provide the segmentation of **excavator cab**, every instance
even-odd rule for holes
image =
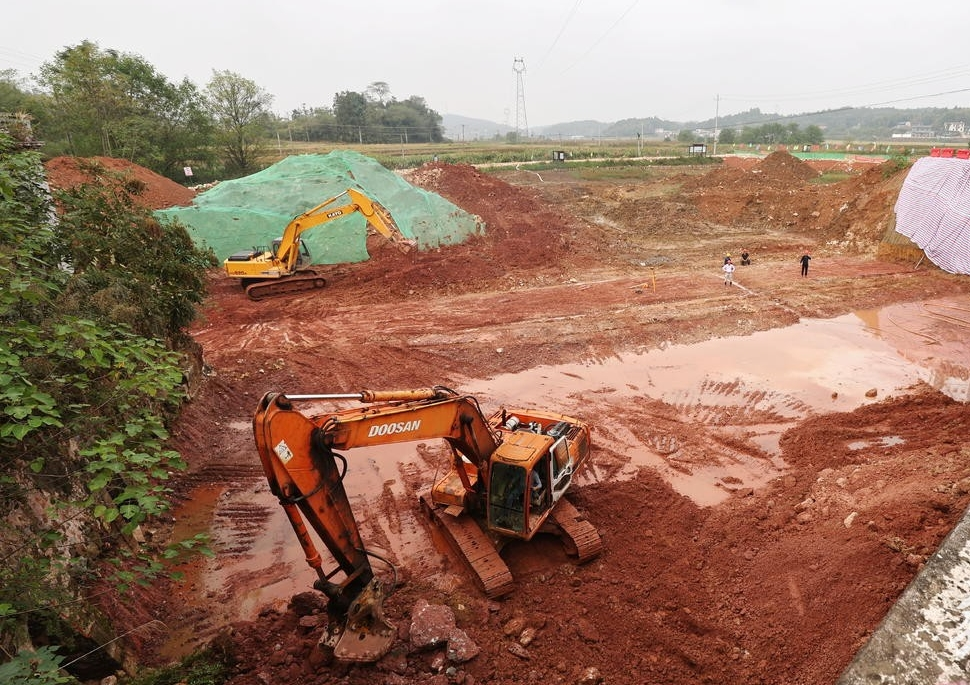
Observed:
[[[293,271],[299,271],[308,268],[312,262],[311,254],[308,247],[303,239],[299,237],[293,247],[297,251],[295,263],[292,266]],[[271,251],[274,256],[275,254],[280,261],[286,262],[288,256],[279,254],[280,248],[283,242],[283,237],[273,239]]]
[[[525,524],[529,502],[526,485],[529,477],[525,467],[499,462],[492,465],[491,472],[491,484],[489,488],[488,517],[489,527],[522,536],[526,530]]]
[[[489,473],[488,500],[488,526],[503,534],[528,539],[541,527],[550,511],[568,489],[577,465],[576,455],[570,449],[568,434],[576,431],[574,425],[566,421],[549,420],[544,417],[533,416],[525,417],[504,417],[500,425],[504,438],[493,456]]]

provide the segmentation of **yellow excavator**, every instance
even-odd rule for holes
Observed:
[[[291,220],[280,238],[274,240],[271,248],[258,247],[233,253],[224,262],[225,273],[231,278],[239,279],[250,299],[258,300],[273,296],[305,291],[324,287],[327,281],[311,268],[311,255],[301,236],[307,230],[354,213],[359,212],[366,218],[368,224],[406,252],[415,245],[415,241],[406,238],[386,208],[354,189],[350,188],[342,193],[325,201]],[[336,203],[346,197],[349,201],[342,205]]]

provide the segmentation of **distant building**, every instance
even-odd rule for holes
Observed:
[[[933,127],[926,125],[914,124],[911,122],[903,122],[893,127],[891,135],[894,138],[931,139],[937,137]]]
[[[970,137],[970,131],[962,120],[961,122],[945,122],[943,125],[943,137]]]

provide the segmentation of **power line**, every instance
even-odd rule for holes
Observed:
[[[812,91],[801,91],[797,94],[773,95],[722,95],[720,99],[736,102],[789,102],[838,97],[848,98],[852,96],[867,95],[888,91],[897,91],[906,88],[955,79],[967,80],[970,76],[970,64],[938,71],[885,80],[863,85],[830,90]],[[945,92],[894,99],[862,106],[877,106],[910,100],[960,93],[968,89],[956,89]]]
[[[639,0],[635,0],[614,22],[603,34],[592,43],[583,55],[567,68],[563,70],[562,74],[567,72],[586,58],[613,30],[616,26],[620,24],[623,20],[634,8],[639,2]]]
[[[44,58],[38,56],[9,48],[0,47],[0,63],[6,63],[14,65],[17,68],[21,67],[34,68],[38,67],[44,62]]]
[[[581,1],[582,0],[576,0],[558,33],[549,47],[541,59],[540,58],[539,68],[540,70],[546,59],[552,51],[565,31],[576,11]]]

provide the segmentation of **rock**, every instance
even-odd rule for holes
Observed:
[[[603,682],[603,677],[597,667],[588,667],[583,672],[577,681],[577,685],[598,685]]]
[[[507,648],[510,653],[519,658],[525,660],[529,660],[531,657],[528,651],[521,645],[517,643],[513,643]]]
[[[857,516],[858,516],[858,512],[853,511],[844,519],[843,523],[846,528],[849,528],[852,524]]]
[[[405,651],[402,649],[394,649],[376,663],[376,665],[379,670],[400,675],[406,674],[408,668],[408,664]]]
[[[450,636],[456,629],[455,617],[453,612],[449,607],[442,605],[431,605],[425,599],[420,599],[416,603],[412,611],[410,630],[410,640],[414,649],[418,650],[429,649],[447,642]]]
[[[448,660],[454,663],[463,663],[471,660],[479,654],[480,649],[476,643],[461,629],[455,628],[450,634],[448,638],[447,652],[446,652]]]
[[[503,626],[503,634],[508,637],[520,634],[525,628],[527,624],[526,619],[520,616],[517,616],[506,622]]]
[[[318,616],[302,616],[299,620],[298,624],[302,632],[309,632],[315,629],[319,626],[321,618]]]
[[[877,389],[873,388],[866,391],[865,396],[868,398],[873,398],[877,396]]]
[[[600,642],[601,638],[595,627],[588,621],[582,618],[578,618],[573,621],[573,626],[578,637],[580,637],[584,642],[595,643]]]
[[[302,592],[293,596],[289,603],[290,609],[299,616],[307,616],[324,612],[326,607],[326,601],[320,592]]]

